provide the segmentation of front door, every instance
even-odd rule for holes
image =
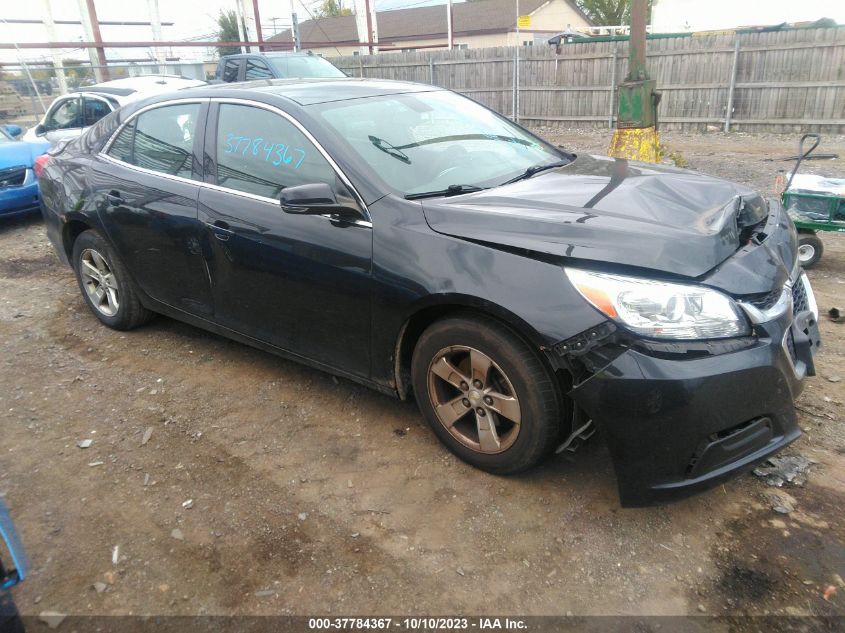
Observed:
[[[205,245],[213,290],[216,321],[226,327],[311,360],[364,377],[369,375],[370,291],[372,248],[372,228],[361,208],[361,221],[343,221],[327,216],[285,214],[278,199],[283,188],[300,184],[325,183],[332,185],[339,199],[351,206],[358,204],[319,149],[288,119],[278,113],[256,106],[221,102],[210,109],[205,148],[214,186],[201,189],[199,200],[199,219],[206,224]]]

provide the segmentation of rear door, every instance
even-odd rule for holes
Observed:
[[[369,376],[370,298],[372,247],[372,228],[362,204],[344,179],[310,138],[287,116],[276,110],[242,103],[212,103],[208,121],[205,150],[210,185],[199,193],[199,219],[206,224],[205,243],[214,296],[215,320],[226,327],[320,363],[361,376]],[[360,209],[361,221],[340,221],[329,216],[284,214],[280,206],[280,191],[286,187],[314,183],[329,183],[340,201]]]
[[[200,227],[197,217],[197,199],[202,178],[200,155],[207,104],[202,99],[156,104],[143,110],[123,127],[93,164],[91,183],[92,193],[100,209],[100,216],[112,241],[141,289],[151,297],[168,305],[193,314],[209,317],[213,311],[208,277],[199,247]]]

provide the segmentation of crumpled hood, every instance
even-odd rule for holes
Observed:
[[[49,149],[50,145],[48,142],[41,142],[33,143],[22,141],[14,141],[10,142],[0,143],[0,169],[19,166],[32,167],[35,159]]]
[[[423,207],[427,222],[434,231],[453,236],[556,255],[647,268],[690,277],[701,276],[725,260],[740,247],[736,220],[738,197],[752,198],[758,196],[753,190],[728,181],[680,169],[584,154],[567,166],[506,186],[460,196],[423,200]]]

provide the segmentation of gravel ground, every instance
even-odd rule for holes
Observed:
[[[83,303],[70,270],[57,263],[38,218],[0,223],[0,495],[13,513],[33,563],[32,575],[14,593],[23,614],[51,611],[74,614],[654,614],[845,614],[845,524],[845,380],[845,325],[823,319],[818,371],[798,403],[804,436],[785,452],[815,459],[806,485],[777,491],[796,506],[788,515],[773,512],[766,483],[749,474],[693,498],[663,507],[620,509],[610,460],[601,442],[593,439],[576,454],[557,458],[520,477],[498,478],[465,466],[439,445],[413,406],[165,318],[127,334],[101,327]],[[770,189],[775,171],[789,165],[763,159],[794,154],[794,139],[776,136],[666,134],[664,142],[693,168]],[[845,237],[825,235],[826,257],[810,274],[821,308],[845,307]],[[606,130],[544,130],[549,138],[579,151],[603,152],[609,139]],[[845,174],[841,161],[808,164],[808,170]],[[821,150],[845,152],[845,139],[827,141]],[[87,450],[76,446],[83,439],[94,440]]]

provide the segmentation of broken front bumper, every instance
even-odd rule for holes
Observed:
[[[793,401],[803,389],[803,377],[814,374],[813,354],[819,343],[817,314],[809,285],[799,278],[793,287],[787,287],[787,305],[776,315],[761,310],[754,325],[756,336],[745,343],[706,354],[689,354],[682,344],[672,344],[661,350],[630,346],[571,390],[569,395],[605,432],[614,464],[622,505],[639,506],[673,500],[712,486],[750,468],[800,437]]]

